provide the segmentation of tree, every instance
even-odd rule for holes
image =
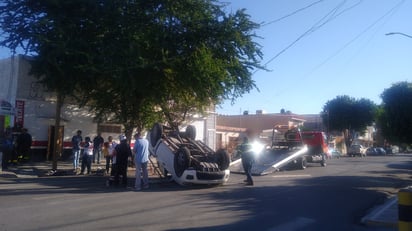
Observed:
[[[22,48],[26,53],[33,56],[30,60],[32,65],[31,72],[48,90],[56,93],[56,109],[55,132],[57,135],[60,125],[61,109],[66,98],[72,96],[80,82],[85,76],[81,70],[85,66],[89,64],[88,54],[89,40],[84,37],[92,34],[90,29],[94,23],[80,16],[94,11],[94,6],[85,1],[76,0],[64,1],[46,1],[14,0],[12,1],[4,1],[0,6],[0,16],[1,28],[4,33],[4,39],[0,41],[0,45],[10,48],[14,54],[18,48]],[[57,157],[59,148],[55,148],[53,155],[53,169],[57,169]],[[56,135],[54,142],[56,147],[60,145]]]
[[[338,96],[334,99],[329,101],[325,104],[323,108],[322,117],[324,124],[328,124],[328,131],[336,130],[341,131],[347,130],[346,129],[352,133],[356,132],[363,133],[368,125],[371,125],[375,119],[377,107],[372,101],[364,98],[358,100],[346,95]]]
[[[116,118],[127,127],[132,127],[139,121],[150,121],[160,114],[169,125],[176,129],[193,114],[205,111],[210,105],[217,104],[224,99],[235,99],[255,87],[254,82],[251,78],[251,69],[260,68],[258,60],[262,57],[259,47],[253,40],[254,36],[253,31],[258,25],[250,21],[248,16],[243,11],[239,11],[234,14],[226,15],[214,1],[192,0],[183,1],[161,1],[153,2],[141,1],[124,3],[120,1],[117,7],[109,6],[110,21],[104,23],[106,30],[99,38],[102,46],[99,50],[104,59],[99,70],[105,70],[97,75],[104,78],[104,82],[109,83],[110,94],[101,95],[108,90],[108,85],[96,84],[94,89],[90,89],[85,100],[99,115],[105,112],[114,113]],[[115,102],[123,107],[114,108],[109,104],[101,103],[102,100]],[[153,109],[142,114],[140,108]]]
[[[233,100],[256,87],[251,77],[251,71],[260,67],[259,62],[262,56],[259,45],[252,40],[256,37],[254,31],[259,25],[250,21],[249,17],[243,10],[227,15],[215,0],[149,1],[126,1],[116,0],[84,1],[80,0],[52,1],[8,0],[0,8],[3,30],[7,35],[0,44],[15,50],[18,46],[34,56],[33,71],[49,89],[57,92],[62,100],[69,96],[79,100],[80,106],[89,106],[96,113],[98,121],[109,120],[122,123],[129,133],[133,127],[143,128],[151,121],[157,120],[160,115],[171,124],[176,127],[192,113],[218,103],[225,99]]]
[[[383,137],[393,143],[397,143],[412,144],[412,103],[412,83],[406,82],[400,82],[394,84],[389,88],[385,89],[381,95],[382,101],[382,109],[379,114],[378,119],[378,123],[381,129]]]

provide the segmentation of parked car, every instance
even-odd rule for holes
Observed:
[[[369,147],[368,149],[367,147],[366,154],[367,155],[386,155],[387,153],[385,149],[381,147]]]
[[[387,154],[394,154],[399,153],[399,147],[395,145],[390,145],[392,146],[387,146],[385,149]]]
[[[354,156],[360,155],[359,156],[361,157],[366,156],[366,148],[359,144],[354,144],[350,146],[348,151],[348,155],[353,157]]]
[[[367,155],[377,155],[377,150],[373,147],[369,147],[368,149],[367,147],[366,154]]]
[[[217,150],[216,152],[201,141],[195,140],[196,134],[196,130],[194,126],[188,125],[185,132],[177,131],[158,123],[156,123],[151,130],[148,137],[150,141],[150,151],[152,155],[156,157],[160,171],[165,176],[171,175],[172,179],[180,185],[193,184],[202,184],[215,185],[222,184],[228,181],[230,173],[229,167],[230,163],[230,155],[223,149]]]
[[[337,150],[333,148],[329,148],[329,153],[331,154],[331,158],[340,158],[342,155],[342,153]]]
[[[378,155],[386,155],[387,153],[384,148],[380,147],[376,147],[378,148],[375,148],[377,152]]]

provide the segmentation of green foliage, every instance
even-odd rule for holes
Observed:
[[[14,51],[18,48],[22,48],[28,53],[33,55],[32,71],[50,90],[59,92],[62,97],[69,96],[76,99],[80,106],[88,106],[96,113],[98,122],[110,121],[122,123],[128,131],[136,127],[142,129],[154,121],[161,119],[176,127],[192,115],[226,99],[234,100],[256,87],[251,77],[251,71],[260,67],[259,62],[262,56],[259,45],[252,40],[256,37],[254,31],[259,25],[250,21],[250,17],[242,10],[228,15],[222,10],[222,6],[213,0],[149,1],[100,0],[96,1],[72,0],[61,1],[49,0],[38,1],[26,0],[7,0],[0,7],[1,28],[6,33],[0,44]]]
[[[389,142],[394,143],[404,143],[408,144],[412,143],[412,83],[406,82],[400,82],[394,84],[389,88],[385,89],[381,95],[382,101],[382,108],[378,116],[378,123],[381,129],[383,135]]]
[[[338,96],[334,99],[329,101],[324,105],[323,110],[322,116],[324,124],[328,124],[328,130],[337,130],[342,131],[346,129],[351,131],[364,132],[366,126],[371,125],[374,120],[377,107],[372,101],[363,98],[358,100],[346,95]]]

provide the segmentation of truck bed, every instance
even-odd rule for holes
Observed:
[[[272,173],[278,171],[283,167],[287,165],[291,162],[299,158],[307,153],[307,146],[304,146],[300,148],[290,149],[276,149],[268,151],[263,152],[257,156],[253,165],[252,170],[252,175],[264,175]],[[237,160],[232,162],[229,168],[231,172],[238,173],[245,173],[242,166],[241,159]]]

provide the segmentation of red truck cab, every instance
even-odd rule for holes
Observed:
[[[311,154],[326,154],[327,158],[328,158],[332,157],[329,151],[326,134],[324,132],[316,131],[303,131],[299,134],[301,134],[303,143],[307,145],[310,152],[314,152]]]

